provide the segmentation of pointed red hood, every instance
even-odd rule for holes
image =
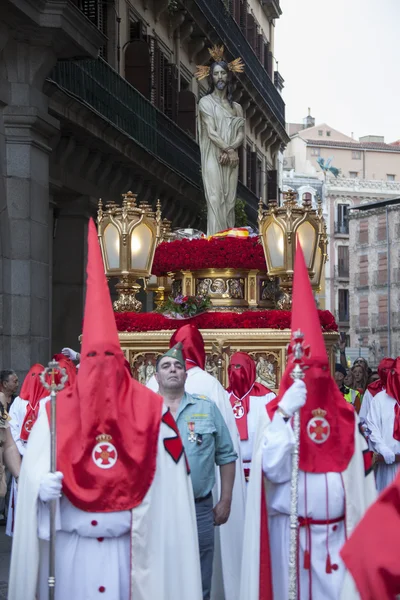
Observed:
[[[231,357],[228,369],[229,386],[227,390],[230,394],[230,402],[235,416],[236,422],[241,440],[248,440],[248,428],[247,415],[250,410],[250,397],[262,397],[272,392],[262,384],[256,381],[256,367],[254,359],[245,352],[235,352]]]
[[[183,353],[188,369],[191,366],[197,366],[204,370],[205,366],[205,350],[203,337],[197,327],[192,324],[188,324],[181,327],[175,331],[170,340],[170,348],[180,341],[183,345]]]
[[[103,266],[95,223],[89,220],[88,245],[87,286],[80,366],[79,373],[74,384],[60,393],[57,399],[57,468],[64,473],[63,490],[74,506],[86,511],[101,512],[129,510],[141,503],[151,484],[155,473],[158,437],[162,413],[162,398],[149,390],[130,377],[119,342],[112,305]]]
[[[345,471],[354,452],[354,437],[355,417],[353,407],[345,401],[330,372],[329,363],[315,301],[302,249],[298,241],[296,251],[294,273],[291,328],[292,334],[299,330],[304,334],[304,347],[309,349],[309,356],[304,358],[305,372],[305,383],[307,387],[307,401],[300,413],[301,430],[300,437],[300,469],[307,472],[320,473]],[[281,382],[278,401],[293,382],[291,375],[294,366],[290,356]]]
[[[30,369],[24,380],[19,394],[20,398],[30,403],[33,409],[41,399],[49,396],[49,391],[41,384],[40,375],[44,370],[44,366],[40,364],[34,364]]]
[[[389,358],[383,358],[379,364],[377,371],[378,371],[379,379],[371,383],[367,388],[373,397],[374,396],[385,389],[386,389],[387,385],[388,374],[393,367],[394,369],[395,359]]]

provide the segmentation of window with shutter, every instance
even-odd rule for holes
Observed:
[[[247,19],[248,15],[247,4],[247,0],[240,0],[240,28],[245,36],[246,36],[247,30]]]
[[[80,8],[87,18],[94,24],[98,27],[99,25],[99,15],[100,7],[103,3],[98,0],[80,0]]]
[[[349,278],[349,246],[338,246],[338,273],[339,277],[344,277]]]
[[[268,71],[268,73],[272,80],[273,78],[273,55],[271,51],[269,51],[268,54],[267,73]]]
[[[147,41],[143,39],[133,39],[126,47],[125,54],[125,79],[147,98],[151,100],[151,61],[149,47]]]
[[[256,161],[256,189],[255,193],[259,199],[262,195],[262,160],[257,154]]]
[[[264,40],[263,51],[263,60],[264,68],[267,69],[268,69],[268,63],[269,49],[270,45],[269,42],[265,42]]]
[[[143,22],[139,20],[131,20],[130,23],[130,40],[144,40],[146,39],[147,29]]]
[[[277,200],[278,196],[278,187],[277,170],[269,170],[267,176],[267,185],[268,191],[267,189],[268,200]]]
[[[256,33],[257,35],[255,19],[251,13],[247,14],[246,36],[246,37],[250,45],[255,49],[256,43]]]
[[[164,80],[164,84],[165,88],[164,93],[164,111],[167,116],[176,122],[178,118],[178,67],[174,64],[165,63],[164,69],[165,73]]]
[[[337,208],[338,222],[338,227],[337,229],[338,233],[349,233],[348,214],[349,207],[345,204],[338,204]]]
[[[233,6],[233,10],[232,15],[235,21],[240,25],[240,10],[241,0],[233,0],[232,2]]]
[[[196,138],[196,97],[194,93],[189,90],[180,90],[178,97],[179,101],[178,104],[178,124],[180,128],[194,138]]]
[[[166,90],[165,81],[165,68],[167,61],[165,56],[160,49],[156,38],[149,36],[148,37],[150,52],[151,74],[151,102],[164,113],[165,107],[165,94]]]
[[[256,40],[256,52],[257,56],[262,64],[264,64],[264,38],[262,34],[258,32]]]
[[[349,322],[349,290],[345,289],[338,289],[339,305],[339,322]]]
[[[255,194],[257,194],[257,153],[255,152],[251,152],[251,183],[250,187],[251,191]]]
[[[252,154],[251,146],[247,144],[246,151],[246,184],[249,189],[251,189],[251,185],[252,183],[251,179],[252,173]]]

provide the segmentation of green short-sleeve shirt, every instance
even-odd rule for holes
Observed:
[[[182,399],[175,417],[189,463],[194,494],[194,498],[201,498],[207,495],[212,489],[215,483],[215,465],[221,466],[237,460],[238,456],[234,449],[230,434],[221,413],[213,401],[204,396],[185,393]]]

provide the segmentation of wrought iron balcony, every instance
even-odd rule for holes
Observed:
[[[336,278],[341,279],[349,279],[349,266],[347,265],[335,265],[334,269],[335,275]]]
[[[198,188],[201,188],[200,153],[198,144],[166,116],[155,107],[108,64],[100,58],[95,60],[59,61],[49,77],[67,91],[86,103],[157,158],[165,163],[182,177]]]
[[[349,326],[350,316],[349,311],[343,310],[338,310],[336,311],[335,312],[335,318],[338,323],[340,323],[340,325],[344,327]]]
[[[200,153],[199,145],[177,125],[154,106],[100,57],[96,60],[60,61],[53,70],[50,78],[81,101],[87,104],[149,152],[197,188],[202,188]],[[239,182],[238,195],[246,204],[246,212],[250,224],[257,225],[258,198],[247,187]]]
[[[340,222],[335,222],[334,233],[340,235],[349,235],[349,225],[348,221],[338,221]]]
[[[246,66],[245,73],[253,86],[254,86],[264,99],[282,127],[285,128],[285,104],[281,96],[275,87],[267,72],[256,55],[253,49],[242,32],[239,26],[231,15],[227,7],[222,0],[194,0],[194,2],[214,29],[218,36],[222,41],[226,48],[234,58],[241,56]],[[276,0],[274,4],[279,4]]]
[[[260,0],[261,4],[263,7],[266,14],[269,18],[275,19],[279,18],[282,14],[282,11],[280,7],[280,3],[279,0]]]

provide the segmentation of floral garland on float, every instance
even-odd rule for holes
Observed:
[[[170,272],[187,271],[195,271],[207,269],[255,269],[266,272],[267,270],[263,248],[257,236],[239,237],[218,237],[195,239],[184,239],[160,243],[156,250],[152,270],[153,275],[161,276]]]
[[[204,312],[193,317],[190,322],[200,329],[252,329],[261,328],[282,330],[290,328],[291,312],[283,310],[269,310],[265,311],[246,311],[241,313],[231,312]],[[119,332],[136,332],[170,330],[174,330],[185,324],[181,319],[172,319],[158,313],[139,313],[128,312],[124,313],[115,313],[117,327]],[[338,328],[333,315],[330,311],[320,309],[319,314],[322,332],[336,332]]]

